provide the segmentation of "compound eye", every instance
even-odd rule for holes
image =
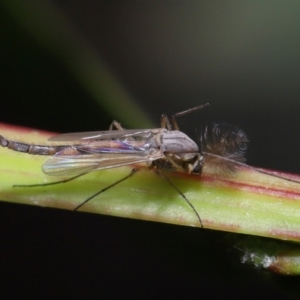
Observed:
[[[199,160],[198,160],[191,173],[191,174],[200,175],[202,172],[202,162]]]

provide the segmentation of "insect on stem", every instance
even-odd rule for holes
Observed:
[[[171,181],[164,172],[179,171],[195,175],[200,175],[207,170],[213,171],[217,176],[226,176],[235,172],[241,166],[250,168],[258,172],[290,181],[295,181],[246,165],[244,156],[247,146],[248,140],[244,132],[235,126],[226,124],[215,124],[206,127],[199,137],[199,146],[189,137],[184,133],[180,131],[176,121],[176,118],[207,107],[208,103],[201,105],[172,115],[171,123],[166,115],[161,116],[161,128],[124,130],[119,122],[113,121],[108,131],[83,132],[62,134],[48,138],[50,142],[58,142],[60,145],[38,145],[24,143],[7,139],[0,135],[0,145],[12,150],[35,155],[45,155],[51,157],[43,164],[42,169],[45,174],[52,176],[71,176],[68,179],[45,184],[23,185],[14,185],[14,187],[28,187],[45,186],[69,182],[90,172],[129,165],[148,164],[149,168],[154,168],[159,176],[165,179],[180,195],[196,215],[199,225],[203,228],[205,223],[201,218],[194,205],[188,199]],[[102,189],[78,205],[73,210],[77,210],[100,194],[133,176],[138,170],[133,168],[130,174]]]
[[[10,140],[0,136],[0,145],[12,150],[35,155],[47,155],[51,157],[43,164],[42,169],[45,174],[55,176],[74,176],[66,180],[43,184],[25,185],[15,185],[15,187],[27,187],[51,185],[68,182],[85,174],[93,171],[130,165],[135,165],[141,163],[147,163],[150,168],[155,168],[160,176],[166,179],[169,183],[183,198],[195,213],[199,221],[200,226],[203,226],[200,216],[193,205],[179,189],[170,181],[166,175],[162,174],[163,170],[170,171],[182,170],[187,173],[200,175],[203,162],[203,158],[196,143],[185,134],[179,130],[175,118],[205,107],[209,104],[205,104],[186,111],[175,114],[172,118],[172,124],[176,130],[172,130],[172,127],[167,116],[162,116],[161,121],[162,128],[131,130],[124,130],[120,124],[114,120],[109,129],[117,128],[117,130],[63,134],[52,137],[48,140],[63,143],[59,145],[37,145],[24,143]],[[137,169],[133,169],[131,173],[96,193],[77,206],[74,210],[77,210],[98,195],[124,181],[133,175]]]

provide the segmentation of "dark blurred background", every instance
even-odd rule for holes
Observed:
[[[247,133],[250,143],[247,160],[250,165],[291,172],[300,173],[299,149],[300,71],[300,3],[296,1],[119,1],[77,1],[73,0],[31,1],[1,1],[0,2],[1,42],[0,53],[1,57],[0,122],[59,132],[106,130],[113,119],[117,119],[127,128],[158,126],[161,113],[171,114],[208,102],[212,107],[178,119],[181,129],[195,139],[195,130],[208,123],[225,122],[237,125]],[[227,256],[227,249],[212,241],[203,230],[102,216],[0,203],[1,277],[1,289],[15,295],[40,292],[66,294],[88,298],[99,296],[174,297],[202,297],[213,299],[221,295],[246,297],[251,292],[261,296],[281,296],[294,298],[292,291],[298,284],[298,279],[269,276],[233,263]],[[220,233],[211,233],[213,240],[218,240]],[[95,66],[89,62],[95,55]],[[136,111],[130,109],[135,103]]]

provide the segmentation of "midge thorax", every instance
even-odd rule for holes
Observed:
[[[196,143],[192,140],[184,133],[176,130],[172,131],[165,130],[165,131],[160,133],[154,138],[156,145],[164,155],[165,157],[151,162],[160,169],[173,170],[183,169],[186,173],[191,174],[195,174],[199,175],[201,173],[203,161],[203,156],[199,153],[199,149]]]

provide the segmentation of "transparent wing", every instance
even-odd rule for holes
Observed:
[[[49,138],[48,141],[69,141],[90,140],[97,140],[118,139],[122,139],[130,137],[140,138],[143,139],[147,139],[164,130],[166,130],[161,128],[156,129],[143,129],[121,130],[100,131],[88,132],[84,132],[70,133],[60,134]]]
[[[122,153],[108,153],[86,154],[82,154],[79,152],[76,154],[68,155],[69,149],[66,149],[60,152],[59,152],[46,161],[42,168],[44,173],[48,175],[57,176],[64,176],[80,174],[94,171],[104,169],[114,168],[132,164],[143,163],[150,163],[154,160],[161,158],[163,155],[158,151],[152,151],[151,156],[148,151],[138,152],[134,154]]]

